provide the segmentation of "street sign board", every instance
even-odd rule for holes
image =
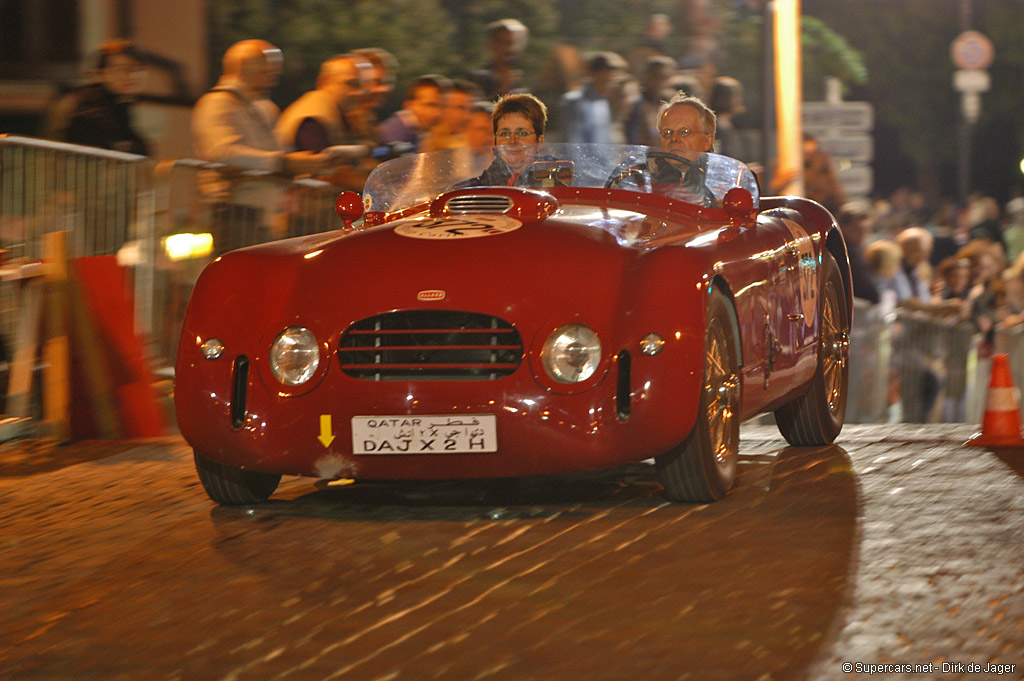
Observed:
[[[837,168],[839,180],[849,198],[853,198],[869,196],[873,188],[873,169],[867,165],[854,164],[847,167],[841,167]]]
[[[836,159],[845,159],[856,162],[870,162],[873,157],[873,137],[865,133],[851,133],[842,135],[823,134],[816,137],[820,145]]]
[[[802,126],[804,130],[816,136],[826,134],[830,131],[834,133],[853,132],[864,132],[873,129],[874,110],[872,105],[867,102],[802,102]]]
[[[954,88],[958,91],[964,93],[972,93],[985,92],[989,90],[991,81],[988,71],[978,70],[960,69],[954,72]]]
[[[951,43],[951,57],[954,65],[961,69],[972,70],[980,70],[987,69],[992,63],[994,56],[994,46],[987,36],[977,31],[969,30],[961,33]]]

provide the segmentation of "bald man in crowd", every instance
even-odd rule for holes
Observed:
[[[328,166],[329,158],[326,154],[294,150],[280,144],[273,131],[280,111],[268,97],[270,90],[277,84],[282,66],[282,55],[279,49],[265,40],[244,40],[230,47],[224,55],[222,76],[214,88],[200,98],[192,113],[192,129],[195,151],[202,160],[228,165],[234,169],[256,170],[293,175],[315,174]],[[214,240],[217,253],[268,239],[272,235],[282,236],[286,229],[286,220],[280,217],[284,193],[280,184],[230,179],[228,173],[205,172],[200,179],[202,191],[214,205]]]
[[[223,58],[223,74],[215,87],[198,101],[193,112],[192,127],[196,152],[202,159],[246,169],[299,175],[315,173],[326,166],[328,158],[308,151],[297,152],[280,144],[273,132],[279,113],[277,106],[268,98],[270,90],[277,85],[283,62],[281,51],[269,42],[262,40],[244,40],[230,47]]]

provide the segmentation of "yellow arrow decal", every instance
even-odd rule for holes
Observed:
[[[335,438],[335,437],[332,433],[331,414],[320,414],[320,434],[316,437],[325,448],[329,447]]]

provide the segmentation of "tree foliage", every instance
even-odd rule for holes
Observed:
[[[515,17],[530,28],[529,45],[522,59],[527,85],[549,98],[559,93],[544,89],[554,47],[568,44],[582,51],[612,50],[626,57],[643,38],[649,15],[656,12],[667,14],[674,24],[673,42],[676,49],[702,27],[691,25],[695,0],[451,0],[220,0],[210,3],[212,73],[218,73],[220,55],[236,40],[257,37],[268,39],[284,49],[286,71],[274,98],[286,104],[313,86],[319,64],[328,57],[357,47],[380,46],[392,52],[400,62],[398,89],[389,106],[398,107],[403,86],[417,74],[437,72],[460,77],[487,61],[484,26],[501,17]],[[961,121],[959,94],[953,91],[949,44],[960,31],[960,0],[802,0],[802,33],[805,100],[821,99],[826,75],[841,79],[849,99],[868,100],[875,105],[877,127],[897,149],[882,148],[876,165],[887,162],[886,153],[906,154],[918,174],[949,181],[957,156],[956,132]],[[1024,146],[1024,131],[1017,94],[1024,76],[1024,44],[1019,31],[1024,22],[1024,4],[1019,0],[974,0],[974,25],[995,43],[996,60],[991,69],[992,91],[985,93],[974,146],[994,140],[993,148],[976,157],[980,174],[1005,170]],[[713,0],[716,13],[717,72],[736,77],[747,86],[748,125],[757,124],[762,75],[762,20],[757,1]]]
[[[285,55],[285,72],[273,96],[280,102],[290,102],[312,86],[320,63],[331,56],[361,47],[381,47],[394,54],[399,63],[398,83],[391,106],[397,106],[406,83],[422,73],[440,73],[453,77],[465,76],[486,61],[484,28],[489,22],[512,15],[531,28],[529,48],[523,59],[525,69],[531,73],[541,68],[556,40],[558,15],[546,0],[524,0],[517,2],[512,13],[508,3],[498,0],[479,0],[471,3],[458,0],[253,0],[223,0],[211,5],[211,59],[216,61],[231,44],[247,38],[263,38],[282,48]]]
[[[954,67],[950,57],[950,44],[960,32],[960,0],[858,0],[803,0],[803,13],[819,18],[840,30],[851,45],[863,54],[871,77],[864,86],[855,90],[855,98],[873,102],[878,126],[895,130],[894,142],[911,158],[917,171],[901,180],[909,184],[925,182],[940,183],[939,190],[950,192],[955,184],[955,169],[958,155],[957,132],[961,123],[960,96],[952,87]],[[987,35],[994,42],[996,57],[990,71],[993,89],[982,95],[982,110],[974,141],[975,176],[973,186],[1000,196],[1016,178],[1011,167],[1023,144],[1019,97],[1024,60],[1020,29],[1024,22],[1024,4],[1016,0],[974,0],[973,27]],[[991,171],[978,172],[992,164]]]
[[[822,20],[806,15],[801,17],[802,87],[805,100],[820,100],[824,98],[825,79],[829,77],[838,78],[846,91],[867,82],[868,68],[860,51],[851,46],[845,38]],[[722,47],[722,58],[718,64],[720,73],[737,78],[748,85],[747,105],[751,110],[753,118],[759,118],[761,105],[759,88],[749,86],[759,86],[763,77],[761,71],[763,64],[762,51],[763,15],[738,10],[734,4],[723,2],[721,10],[724,20],[719,36]]]

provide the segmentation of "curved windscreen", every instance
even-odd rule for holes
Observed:
[[[542,144],[532,149],[528,159],[504,157],[507,147],[453,149],[401,157],[382,163],[370,174],[364,189],[364,204],[367,211],[390,213],[427,202],[452,189],[476,186],[571,187],[593,187],[662,195],[706,207],[719,207],[726,192],[736,187],[748,190],[757,206],[759,192],[755,176],[745,164],[732,158],[710,153],[695,153],[688,159],[641,146],[582,144]]]

